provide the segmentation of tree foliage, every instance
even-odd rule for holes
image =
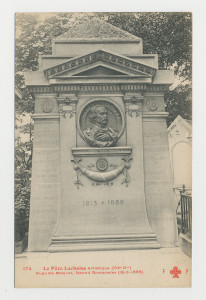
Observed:
[[[28,230],[30,199],[31,168],[32,164],[32,145],[33,125],[24,121],[24,115],[16,114],[15,139],[15,241],[22,240]]]
[[[165,97],[166,111],[170,114],[167,120],[168,126],[179,115],[187,119],[192,119],[192,88],[191,84],[192,76],[192,17],[191,13],[148,13],[116,13],[108,14],[108,22],[143,39],[143,48],[145,54],[156,53],[158,54],[158,59],[159,69],[165,70],[168,69],[172,69],[179,81],[178,85],[174,86],[166,93]]]
[[[175,74],[182,76],[186,79],[191,79],[191,59],[192,51],[191,44],[192,46],[191,23],[191,13],[137,13],[130,15],[130,13],[115,13],[109,15],[108,22],[143,39],[143,45],[144,53],[157,53],[159,61],[159,69],[167,69],[174,66]]]

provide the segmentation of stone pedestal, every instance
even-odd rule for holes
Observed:
[[[60,189],[59,162],[59,116],[54,114],[47,115],[45,114],[37,114],[33,116],[34,120],[34,135],[33,148],[32,171],[31,199],[30,204],[29,234],[28,247],[28,251],[46,251],[51,242],[51,239],[56,229],[58,217]],[[53,101],[50,98],[49,101]]]
[[[59,220],[58,228],[52,239],[52,241],[49,251],[99,250],[108,249],[120,249],[155,248],[159,247],[156,237],[149,224],[146,211],[144,187],[143,152],[141,103],[132,104],[133,112],[129,111],[129,107],[128,103],[124,103],[123,97],[100,97],[91,96],[88,102],[86,95],[79,97],[77,107],[73,110],[77,111],[72,116],[68,113],[69,109],[69,105],[63,104],[64,112],[60,117],[60,132],[61,140],[60,144],[61,160],[61,178],[62,182],[61,195],[61,209]],[[78,135],[78,141],[76,138],[76,125],[81,117],[81,108],[93,102],[98,103],[111,103],[115,104],[125,117],[125,107],[127,109],[123,135],[116,147],[99,148],[95,147],[81,147],[85,142]],[[97,163],[102,160],[107,163],[107,171],[98,171]],[[110,180],[106,178],[114,172],[118,173]],[[105,180],[99,180],[97,176],[104,176]],[[127,146],[121,146],[121,144],[125,144],[127,139]],[[131,100],[131,96],[126,98],[126,100]]]

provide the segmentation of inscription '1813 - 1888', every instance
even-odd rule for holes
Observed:
[[[105,206],[103,205],[112,206],[119,206],[124,205],[124,200],[111,200],[99,201],[93,200],[95,201],[84,201],[82,202],[82,206],[88,206],[86,207],[97,206]]]

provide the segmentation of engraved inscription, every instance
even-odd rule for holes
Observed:
[[[96,207],[94,206],[101,206],[99,207],[107,205],[108,206],[119,206],[124,205],[124,200],[111,200],[99,201],[96,200],[92,201],[84,201],[82,202],[82,206],[90,207],[92,206]]]
[[[58,169],[58,165],[59,161],[58,156],[59,153],[58,150],[54,149],[41,150],[35,149],[34,156],[33,158],[35,163],[34,162],[33,171],[33,175],[35,175],[35,181],[41,182],[43,179],[43,182],[55,182],[58,180],[59,176]]]
[[[92,182],[92,185],[95,186],[105,185],[108,186],[113,186],[114,183],[110,181],[111,182]]]
[[[58,137],[59,124],[54,122],[46,121],[40,121],[37,123],[35,123],[34,129],[35,133],[34,140],[34,147],[38,147],[39,148],[43,147],[44,148],[57,147],[59,144],[59,135]]]
[[[155,131],[155,129],[152,130],[152,128],[150,132],[149,131],[144,133],[144,136],[147,137],[152,137],[157,136],[160,137],[168,135],[167,134],[164,130],[164,132]]]

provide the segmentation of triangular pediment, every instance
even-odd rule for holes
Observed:
[[[93,67],[87,70],[82,72],[78,72],[77,74],[74,74],[74,76],[114,76],[114,75],[118,76],[129,75],[123,72],[120,72],[105,66],[100,65],[96,67]]]
[[[44,70],[45,75],[49,78],[58,78],[56,77],[64,78],[74,76],[86,76],[90,77],[95,76],[127,76],[150,77],[150,78],[154,76],[156,69],[152,67],[145,65],[127,57],[101,50],[91,53],[87,54],[80,57],[73,58],[63,63],[50,68]]]
[[[101,62],[94,62],[96,63],[92,63],[89,65],[83,66],[74,70],[67,71],[53,76],[50,78],[59,78],[80,77],[101,77],[120,76],[129,76],[148,77],[148,75],[141,72],[134,72],[136,73],[127,70],[121,69],[115,66],[111,66],[109,63]]]

